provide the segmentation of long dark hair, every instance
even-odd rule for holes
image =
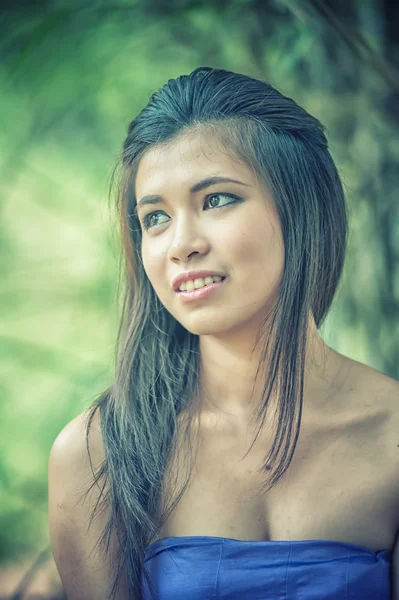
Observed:
[[[254,412],[253,421],[257,426],[254,444],[265,420],[269,398],[277,389],[279,402],[277,429],[272,446],[260,471],[266,474],[263,494],[276,484],[290,464],[298,439],[301,420],[308,317],[311,312],[318,329],[329,310],[342,273],[347,242],[348,220],[342,184],[330,154],[323,127],[319,121],[267,83],[247,76],[219,69],[201,67],[189,74],[171,80],[151,96],[148,104],[129,125],[120,160],[113,174],[111,190],[116,186],[116,205],[123,250],[121,257],[120,280],[123,285],[121,318],[115,355],[115,377],[112,385],[97,398],[90,411],[87,434],[96,409],[100,411],[102,437],[105,450],[105,461],[95,474],[95,483],[102,481],[102,499],[109,508],[109,519],[99,543],[105,554],[111,534],[116,531],[120,545],[115,564],[115,579],[110,598],[114,597],[120,575],[127,572],[130,598],[141,599],[145,547],[153,540],[181,497],[189,482],[192,464],[192,423],[198,411],[200,361],[198,336],[186,330],[160,303],[145,273],[141,255],[141,227],[135,212],[135,180],[138,164],[145,151],[158,144],[167,143],[183,133],[196,130],[216,134],[226,149],[244,161],[268,184],[277,210],[283,235],[285,256],[283,273],[275,306],[260,328],[256,344],[261,350],[257,378],[269,355],[268,376],[263,383],[262,401]],[[183,484],[178,491],[179,469],[166,491],[166,468],[177,455],[187,466]]]

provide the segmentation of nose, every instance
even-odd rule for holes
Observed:
[[[168,257],[171,261],[186,262],[189,257],[194,253],[205,254],[209,251],[209,241],[205,235],[195,224],[192,217],[189,222],[189,219],[180,220],[180,223],[176,227],[174,234],[173,239],[168,251]]]

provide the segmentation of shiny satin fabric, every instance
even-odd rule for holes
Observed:
[[[246,541],[210,536],[165,537],[146,547],[145,566],[154,586],[156,598],[152,598],[143,575],[143,600],[206,600],[211,599],[232,600],[390,600],[391,588],[391,551],[383,550],[376,553],[362,546],[327,540],[283,541]]]

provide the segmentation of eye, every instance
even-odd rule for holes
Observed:
[[[227,198],[231,201],[226,204],[230,204],[233,203],[232,200],[239,200],[237,196],[227,194],[219,193],[214,193],[216,194],[212,194],[206,197],[205,202],[209,201],[207,200],[212,201],[214,198],[223,197]],[[219,208],[219,206],[214,206],[213,204],[212,208]]]
[[[153,228],[153,221],[150,220],[154,217],[156,217],[164,211],[153,211],[144,217],[142,221],[145,230],[147,230]],[[160,223],[156,223],[154,224],[158,224]]]
[[[232,194],[218,193],[214,193],[206,196],[205,200],[204,205],[208,202],[213,202],[211,208],[222,208],[229,205],[242,201],[242,198]],[[163,213],[165,215],[164,211],[153,211],[144,217],[142,221],[145,230],[152,229],[157,225],[163,224],[156,221],[154,222],[152,219],[157,217]],[[214,199],[222,197],[226,198],[230,201],[226,203],[219,206],[219,202],[217,206],[214,205]]]

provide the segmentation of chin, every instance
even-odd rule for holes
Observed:
[[[221,334],[225,334],[234,329],[238,325],[237,323],[221,322],[221,318],[215,315],[215,316],[207,318],[203,315],[197,317],[190,320],[179,321],[183,327],[191,333],[200,336],[212,335],[216,336]]]

